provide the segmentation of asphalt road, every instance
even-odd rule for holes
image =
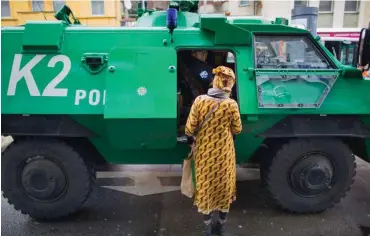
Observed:
[[[49,222],[38,222],[16,211],[2,198],[1,205],[2,235],[7,236],[63,236],[181,236],[201,235],[202,223],[202,218],[192,206],[192,202],[181,194],[178,190],[180,179],[179,175],[170,177],[175,170],[167,171],[168,176],[158,177],[162,189],[155,188],[158,193],[153,192],[143,181],[146,177],[150,179],[157,179],[141,171],[141,177],[135,178],[135,176],[140,176],[140,171],[129,172],[130,178],[120,172],[111,172],[99,173],[98,182],[89,200],[81,211],[72,216],[61,220]],[[362,163],[358,168],[356,180],[351,191],[343,201],[334,208],[324,213],[316,215],[293,215],[282,212],[271,204],[259,184],[257,172],[250,170],[242,170],[242,176],[238,183],[238,200],[232,207],[232,211],[229,217],[229,230],[231,235],[240,236],[254,235],[258,236],[267,235],[278,236],[282,235],[319,236],[368,236],[370,232],[370,165]],[[140,182],[139,187],[135,188],[135,183],[139,178]]]

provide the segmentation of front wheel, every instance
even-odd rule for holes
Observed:
[[[14,205],[14,208],[36,219],[53,219],[68,215],[78,210],[88,198],[92,188],[93,172],[79,155],[69,146],[62,142],[54,140],[30,140],[19,140],[11,144],[4,152],[2,156],[2,186],[3,196],[8,199],[9,203]]]
[[[354,180],[356,165],[354,156],[352,152],[344,143],[339,140],[329,139],[297,139],[289,142],[282,147],[276,154],[268,168],[267,179],[267,187],[271,195],[282,208],[294,213],[310,213],[323,211],[331,207],[340,201],[346,194],[349,190]]]

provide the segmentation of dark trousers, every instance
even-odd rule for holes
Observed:
[[[222,212],[218,212],[219,214],[219,219],[223,221],[226,221],[227,213]],[[211,219],[212,215],[210,214],[206,215],[203,215],[204,220],[205,222],[209,222]]]

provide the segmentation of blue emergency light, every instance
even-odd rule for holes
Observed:
[[[176,27],[177,29],[177,9],[175,8],[169,8],[167,9],[166,22],[167,27],[169,30],[170,35],[171,33],[171,42],[173,42],[173,31]]]

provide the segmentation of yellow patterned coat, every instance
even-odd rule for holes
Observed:
[[[198,207],[198,211],[203,214],[208,214],[214,211],[229,212],[230,205],[236,198],[236,167],[234,143],[232,134],[235,135],[241,133],[242,127],[238,105],[234,99],[226,98],[218,107],[199,131],[196,138],[196,142],[193,155],[195,166],[196,191],[195,195],[194,204]],[[193,136],[197,126],[201,124],[207,114],[217,103],[216,99],[207,95],[201,95],[196,98],[191,109],[186,125],[185,130],[186,135]]]

